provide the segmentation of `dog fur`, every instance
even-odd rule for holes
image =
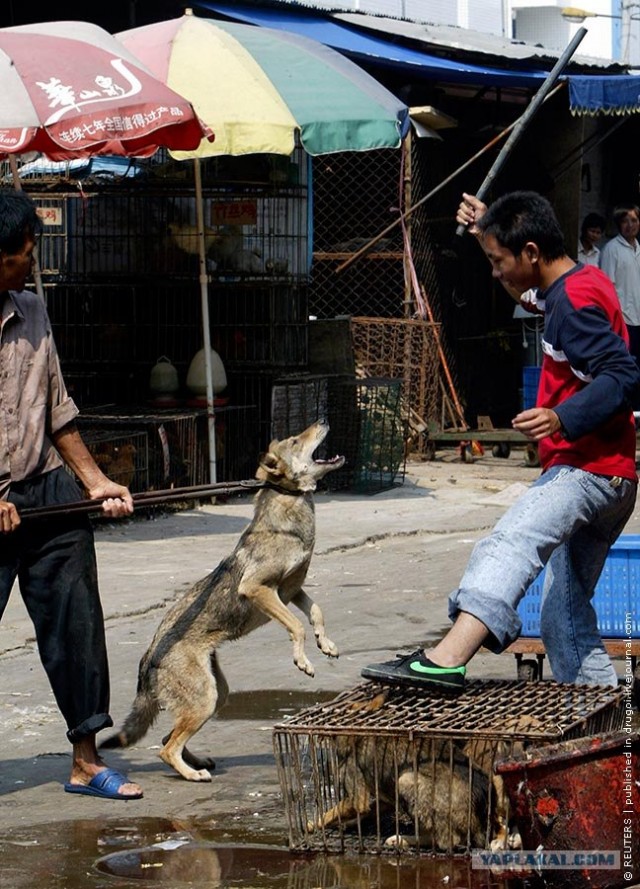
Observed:
[[[170,711],[175,722],[158,756],[189,781],[210,781],[214,761],[191,755],[184,745],[225,702],[229,688],[218,662],[217,649],[224,642],[237,639],[273,619],[285,627],[293,643],[293,659],[297,668],[312,677],[315,670],[305,654],[305,629],[287,606],[294,603],[310,621],[319,648],[327,657],[338,657],[338,647],[327,637],[321,608],[302,590],[315,544],[315,519],[313,493],[320,479],[345,464],[343,456],[324,461],[312,457],[329,432],[329,426],[319,421],[300,434],[280,441],[272,441],[267,452],[260,457],[256,478],[267,484],[256,495],[253,519],[242,534],[232,554],[176,602],[163,619],[139,665],[137,693],[121,730],[101,743],[101,748],[127,747],[139,741],[153,724],[161,709]]]

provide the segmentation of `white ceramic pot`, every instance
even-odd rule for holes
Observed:
[[[171,396],[179,390],[179,383],[178,372],[167,356],[161,356],[157,361],[150,373],[149,386],[152,393],[158,397]]]
[[[207,392],[205,357],[204,347],[194,355],[188,370],[186,381],[187,388],[196,396],[206,396]],[[226,389],[227,385],[226,371],[219,355],[215,350],[211,349],[211,359],[213,391],[214,395],[218,395]]]

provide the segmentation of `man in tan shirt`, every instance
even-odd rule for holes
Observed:
[[[98,588],[94,537],[88,517],[75,515],[21,522],[21,509],[58,504],[79,500],[83,496],[67,465],[83,485],[87,498],[102,501],[105,514],[113,518],[133,513],[133,500],[128,489],[109,480],[94,462],[75,425],[78,410],[66,390],[44,300],[24,287],[33,267],[33,253],[42,226],[34,204],[23,192],[0,188],[0,617],[4,613],[15,578],[35,629],[40,657],[66,725],[73,752],[71,775],[65,791],[122,800],[141,798],[141,788],[116,771],[107,767],[97,753],[96,732],[114,725],[109,714],[109,676],[103,617]]]

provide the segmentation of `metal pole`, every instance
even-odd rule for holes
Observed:
[[[578,46],[587,33],[587,28],[580,28],[576,33],[563,53],[524,112],[520,117],[482,183],[475,194],[481,200],[486,196],[495,178],[502,168],[510,152],[522,134],[527,125],[538,109],[575,52]],[[460,224],[456,230],[456,235],[461,236],[466,230],[466,225]]]
[[[205,362],[207,415],[209,454],[209,475],[211,484],[215,483],[217,478],[213,378],[211,355],[210,327],[208,293],[208,276],[206,266],[206,250],[201,170],[199,158],[194,158],[194,166],[196,205],[196,219],[198,231],[199,275],[201,298],[204,354]]]

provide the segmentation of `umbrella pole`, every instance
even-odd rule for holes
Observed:
[[[196,217],[198,232],[199,266],[199,277],[201,297],[204,354],[205,360],[207,416],[209,455],[209,475],[211,484],[216,484],[216,452],[213,377],[212,368],[208,292],[208,276],[206,266],[206,251],[204,221],[204,206],[202,190],[200,159],[194,158],[194,168],[196,207]]]

